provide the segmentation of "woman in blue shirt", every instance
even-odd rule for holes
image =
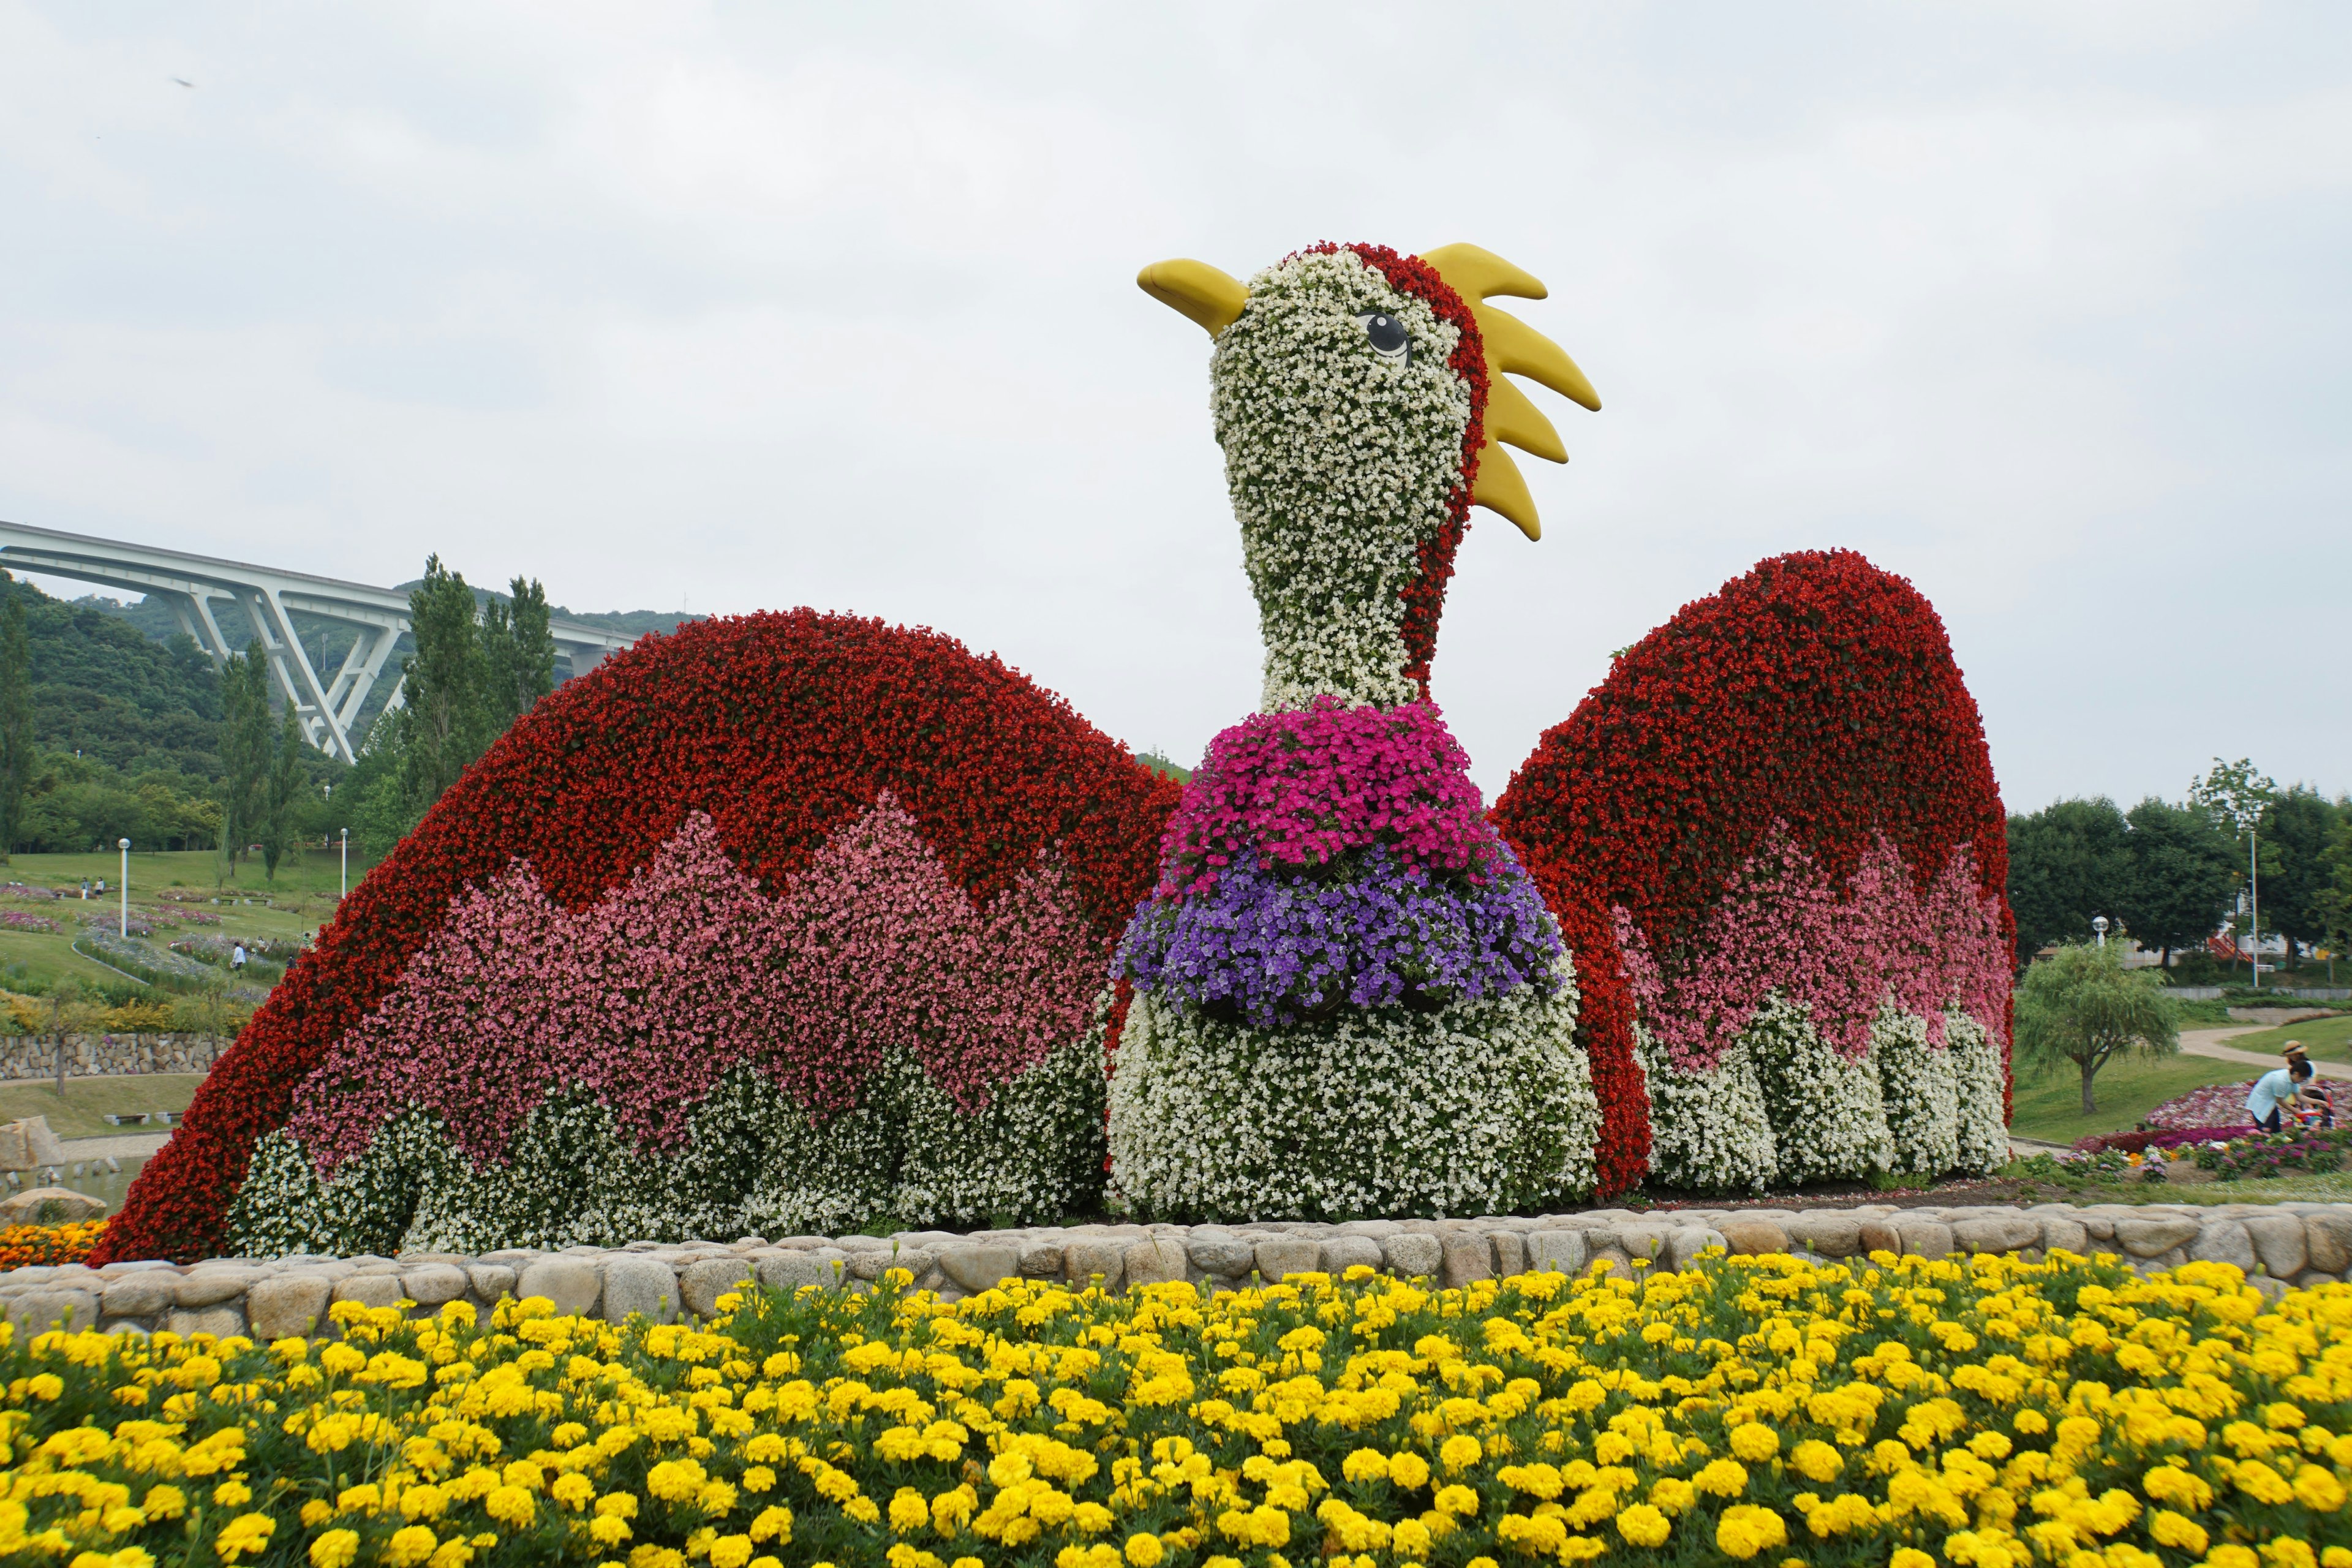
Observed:
[[[2284,1104],[2294,1098],[2299,1085],[2312,1078],[2315,1070],[2307,1058],[2299,1056],[2290,1058],[2287,1066],[2273,1070],[2258,1079],[2250,1092],[2246,1107],[2255,1124],[2264,1131],[2275,1133],[2282,1130]]]

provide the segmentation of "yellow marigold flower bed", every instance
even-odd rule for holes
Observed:
[[[2273,1306],[2226,1265],[2192,1265],[2144,1280],[2109,1260],[1901,1259],[1884,1254],[1843,1265],[1746,1257],[1634,1281],[1540,1274],[1438,1291],[1354,1271],[1213,1297],[1176,1284],[1117,1297],[1031,1281],[947,1305],[894,1278],[875,1296],[751,1294],[703,1328],[558,1318],[544,1300],[503,1303],[485,1324],[459,1302],[427,1319],[341,1304],[338,1342],[47,1333],[1,1343],[0,1560],[85,1567],[264,1563],[440,1568],[563,1561],[655,1568],[883,1564],[889,1568],[1360,1568],[1589,1562],[2063,1568],[2352,1568],[2352,1285],[2290,1291]]]

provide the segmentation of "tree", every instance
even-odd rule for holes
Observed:
[[[556,647],[551,633],[549,608],[541,584],[518,576],[510,581],[510,601],[504,604],[494,598],[484,607],[481,636],[484,649],[486,742],[495,739],[552,689]]]
[[[2168,968],[2174,950],[2199,945],[2218,929],[2234,891],[2233,854],[2229,836],[2205,813],[2150,796],[2127,813],[2131,872],[2127,893],[2117,912],[2126,931],[2145,947],[2158,947]]]
[[[222,788],[222,855],[228,875],[262,826],[270,764],[269,710],[266,652],[257,638],[243,655],[232,655],[222,675],[224,715],[220,746],[224,771]]]
[[[30,651],[25,610],[21,596],[11,593],[0,616],[0,860],[5,860],[20,841],[26,790],[33,768]]]
[[[2126,970],[2120,945],[2069,944],[2049,960],[2030,965],[2015,994],[2014,1039],[2019,1051],[2048,1066],[2069,1061],[2079,1070],[2084,1114],[2095,1114],[2094,1079],[2098,1071],[2119,1052],[2135,1051],[2157,1057],[2178,1051],[2179,1005],[2155,972]]]
[[[487,746],[489,738],[484,700],[484,658],[476,625],[476,600],[461,575],[446,570],[436,554],[428,558],[424,581],[411,593],[411,621],[416,653],[404,663],[396,739],[402,789],[412,826]]]
[[[2297,784],[2274,796],[2262,819],[2261,832],[2269,853],[2263,867],[2263,904],[2274,930],[2286,940],[2283,967],[2296,968],[2298,942],[2316,944],[2330,928],[2324,900],[2332,880],[2327,850],[2344,816],[2344,809],[2306,785]]]
[[[2275,781],[2258,772],[2246,757],[2229,763],[2217,757],[2205,776],[2190,783],[2190,805],[2204,812],[2247,847],[2247,856],[2236,859],[2233,875],[2249,894],[2241,923],[2259,983],[2259,875],[2271,868],[2262,861],[2260,823],[2276,792]]]
[[[308,747],[291,703],[287,705],[280,728],[277,755],[268,777],[261,836],[266,874],[273,885],[278,866],[294,837],[297,795],[302,781],[303,752]]]
[[[2018,959],[2021,965],[2046,943],[2082,939],[2091,931],[2091,920],[2103,913],[2112,917],[2131,900],[2134,882],[2129,830],[2124,816],[2109,799],[2062,800],[2040,812],[2008,818],[2009,899],[2016,919]]]

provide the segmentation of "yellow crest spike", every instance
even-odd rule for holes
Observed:
[[[1485,342],[1490,377],[1496,373],[1525,374],[1591,411],[1598,412],[1601,403],[1589,380],[1565,352],[1547,337],[1499,309],[1474,302],[1471,307]]]
[[[1515,462],[1500,446],[1489,440],[1480,454],[1477,476],[1473,488],[1472,504],[1487,507],[1515,524],[1531,542],[1540,538],[1540,524],[1533,499]]]
[[[1556,463],[1568,462],[1568,453],[1553,424],[1508,377],[1491,376],[1485,421],[1489,446],[1497,441],[1516,446],[1536,457]]]
[[[1473,244],[1455,243],[1423,253],[1421,259],[1438,272],[1441,278],[1466,300],[1475,301],[1497,296],[1540,300],[1548,298],[1548,290],[1538,279],[1495,254]]]
[[[1241,315],[1248,300],[1248,286],[1218,268],[1192,258],[1176,258],[1149,265],[1138,274],[1137,283],[1146,293],[1198,323],[1214,338]]]

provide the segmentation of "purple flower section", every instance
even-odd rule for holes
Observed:
[[[1138,987],[1264,1028],[1324,1017],[1345,1006],[1430,1008],[1500,994],[1528,983],[1555,991],[1565,974],[1556,923],[1507,846],[1490,840],[1490,877],[1476,884],[1402,864],[1385,847],[1363,852],[1337,877],[1262,866],[1249,848],[1234,856],[1205,892],[1146,901],[1130,925],[1116,964]]]
[[[1160,898],[1204,893],[1246,849],[1267,867],[1322,867],[1352,851],[1386,847],[1404,867],[1456,872],[1484,881],[1496,841],[1467,772],[1468,761],[1433,703],[1420,700],[1391,709],[1346,706],[1326,696],[1306,710],[1256,715],[1216,736],[1162,837]]]

